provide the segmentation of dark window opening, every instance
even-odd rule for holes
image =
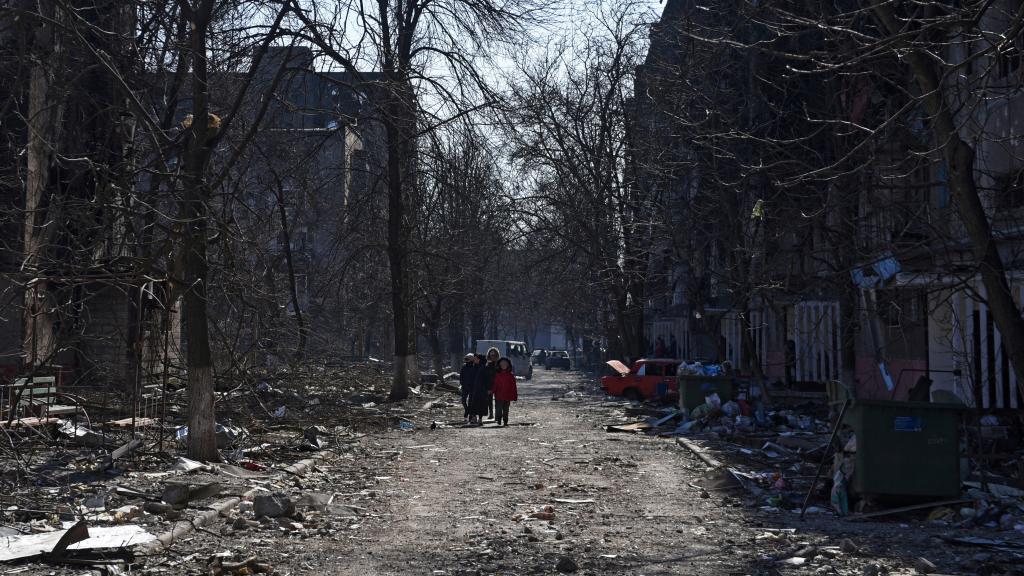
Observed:
[[[1024,171],[1018,171],[1017,173],[1005,174],[994,177],[995,182],[994,189],[996,196],[996,206],[1000,209],[1011,209],[1024,208]]]

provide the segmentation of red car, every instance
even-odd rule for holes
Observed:
[[[609,395],[625,397],[631,399],[659,399],[678,394],[678,386],[676,378],[677,368],[681,361],[676,359],[641,359],[635,362],[631,369],[626,367],[622,362],[615,360],[605,362],[618,374],[611,376],[605,376],[601,378],[602,389]]]

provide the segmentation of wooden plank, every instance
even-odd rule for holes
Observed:
[[[33,396],[51,396],[57,392],[55,387],[45,387],[43,388],[27,388],[23,390],[23,394],[29,394]]]
[[[130,427],[132,424],[132,417],[106,422],[104,425],[116,427]],[[158,420],[154,418],[135,418],[135,427],[150,426],[157,424]]]
[[[720,468],[724,465],[709,455],[701,448],[691,441],[685,438],[677,438],[677,443],[685,447],[691,451],[707,465],[713,468]]]
[[[924,510],[943,506],[947,506],[970,503],[974,501],[970,499],[955,499],[907,506],[880,511],[849,516],[847,521],[854,521],[913,511]]]
[[[18,428],[23,426],[32,427],[44,426],[45,425],[54,424],[60,420],[57,418],[27,417],[13,420],[10,424],[10,428]],[[8,422],[5,420],[0,422],[0,427],[4,428],[8,428]]]

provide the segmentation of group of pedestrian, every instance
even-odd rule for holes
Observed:
[[[653,348],[653,358],[678,358],[679,349],[674,333],[670,335],[670,339],[667,347],[663,337],[659,335],[656,339]]]
[[[499,351],[492,346],[485,355],[467,354],[464,359],[464,364],[460,372],[460,382],[462,403],[464,407],[464,423],[470,426],[482,426],[485,418],[492,420],[499,426],[508,426],[510,403],[518,400],[516,379],[511,361],[507,358],[501,357]]]

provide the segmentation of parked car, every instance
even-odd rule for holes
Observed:
[[[627,367],[621,362],[617,360],[610,360],[605,363],[614,370],[615,374],[602,377],[601,382],[602,389],[609,395],[626,397],[632,400],[645,399],[661,399],[678,394],[678,384],[676,378],[677,370],[680,360],[659,358],[637,360],[632,367]]]
[[[552,350],[554,351],[548,351],[548,355],[545,361],[545,369],[549,370],[553,368],[561,368],[567,371],[571,369],[571,361],[569,355],[566,351]]]
[[[547,355],[546,351],[542,349],[537,349],[532,352],[530,359],[530,364],[532,365],[543,366]]]

